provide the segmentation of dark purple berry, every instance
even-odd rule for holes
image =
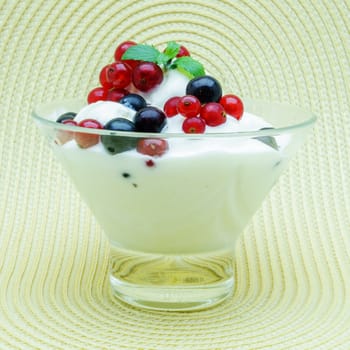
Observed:
[[[66,120],[70,120],[75,119],[73,118],[77,115],[76,114],[75,112],[68,112],[66,113],[65,113],[61,115],[57,118],[56,122],[61,123]]]
[[[107,123],[105,124],[104,129],[110,130],[121,131],[126,131],[130,132],[135,131],[135,126],[133,122],[125,118],[123,118],[119,117],[121,118],[116,118],[112,119]]]
[[[155,107],[150,106],[142,109],[138,111],[135,115],[134,120],[136,131],[141,132],[150,132],[159,133],[163,129],[166,124],[166,116],[163,111]]]
[[[138,111],[141,109],[146,107],[147,105],[146,100],[141,96],[137,94],[131,93],[121,99],[119,102],[127,107],[136,111]]]
[[[114,135],[101,135],[101,141],[103,145],[107,152],[111,154],[115,154],[127,151],[136,147],[138,139],[133,137]],[[131,132],[135,131],[135,127],[134,123],[127,119],[123,118],[117,118],[110,120],[106,125],[105,123],[104,129],[114,131],[118,131]]]
[[[186,90],[186,95],[192,95],[198,98],[202,104],[210,102],[218,102],[222,96],[222,89],[220,83],[214,78],[210,76],[203,76],[192,79],[187,85]]]

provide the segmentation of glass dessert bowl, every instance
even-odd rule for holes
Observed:
[[[133,130],[129,124],[136,125],[145,106],[136,111],[118,102],[92,101],[87,107],[84,101],[68,100],[45,104],[37,107],[32,114],[42,132],[48,139],[53,151],[64,167],[104,231],[110,243],[110,281],[113,293],[127,303],[146,308],[165,310],[197,310],[215,305],[232,294],[234,283],[233,263],[235,242],[309,132],[316,119],[312,113],[291,105],[244,99],[244,115],[219,122],[216,128],[207,126],[208,132],[198,131],[196,124],[190,124],[190,130],[180,126],[190,116],[172,115],[155,130]],[[97,116],[99,127],[88,127],[85,120]],[[63,117],[71,114],[78,123],[62,123]],[[108,128],[112,123],[120,123],[119,116],[123,118],[122,127]],[[176,78],[176,94],[179,90],[179,76],[171,76]],[[161,95],[158,90],[154,95],[158,101]],[[170,75],[164,80],[167,85],[171,79]],[[172,92],[161,103],[172,97]]]

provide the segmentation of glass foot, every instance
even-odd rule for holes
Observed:
[[[149,254],[119,249],[112,246],[110,257],[110,281],[114,295],[120,299],[132,305],[148,309],[182,311],[198,310],[214,306],[232,294],[234,282],[233,271],[233,257],[231,251],[224,251],[193,255],[171,255]]]

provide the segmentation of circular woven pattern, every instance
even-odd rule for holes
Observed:
[[[4,0],[0,2],[1,102],[0,135],[1,149],[0,224],[0,349],[320,349],[350,349],[350,234],[350,159],[349,86],[350,10],[348,1],[337,0],[293,1],[176,0],[128,1]],[[107,279],[108,244],[100,228],[53,156],[30,118],[32,107],[41,102],[66,97],[85,97],[88,90],[95,86],[100,67],[110,61],[117,43],[128,39],[162,46],[171,39],[184,43],[212,74],[225,75],[232,91],[240,95],[289,102],[313,110],[319,117],[318,123],[307,143],[291,163],[288,171],[280,180],[239,241],[236,251],[236,287],[233,297],[217,307],[202,312],[176,313],[141,311],[123,304],[111,296]]]

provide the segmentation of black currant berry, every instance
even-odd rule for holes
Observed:
[[[115,154],[127,151],[136,147],[137,142],[137,138],[115,135],[101,135],[101,141],[103,145],[107,152],[111,154]],[[127,119],[123,118],[116,118],[109,121],[104,127],[104,129],[115,131],[123,131],[130,132],[135,131],[135,127],[134,123]]]
[[[136,131],[141,132],[150,132],[159,133],[163,129],[166,124],[166,117],[163,111],[155,107],[150,106],[142,109],[138,111],[135,115],[134,120]]]
[[[77,115],[76,114],[75,112],[68,112],[66,113],[65,113],[61,115],[57,118],[56,122],[61,123],[66,120],[70,120],[75,119],[73,118]]]
[[[141,96],[137,94],[131,93],[122,98],[119,102],[127,107],[136,111],[138,111],[141,109],[146,107],[147,105],[146,100]]]
[[[203,76],[192,79],[187,85],[186,90],[186,94],[195,96],[199,99],[202,104],[210,102],[218,102],[222,96],[222,89],[220,83],[214,78],[210,76]]]

